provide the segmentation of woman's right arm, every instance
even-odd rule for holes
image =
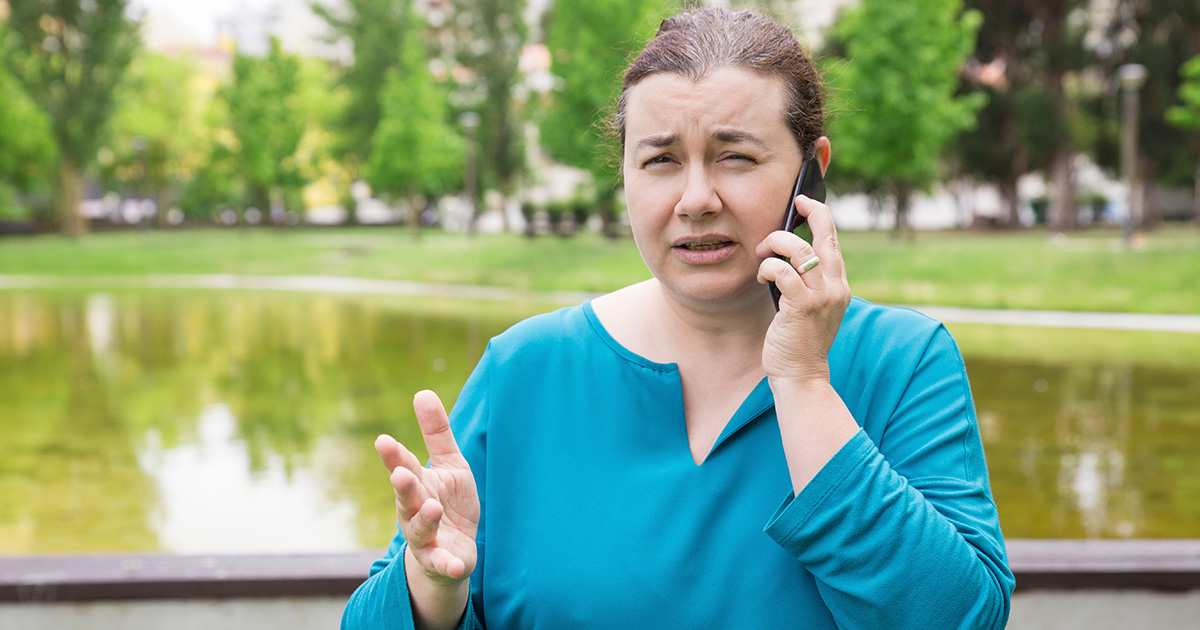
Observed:
[[[428,467],[422,466],[416,456],[390,436],[382,435],[376,441],[376,448],[388,469],[394,490],[399,532],[385,556],[373,566],[371,576],[352,596],[343,616],[342,628],[385,628],[445,629],[477,626],[469,604],[469,577],[475,568],[477,559],[476,537],[480,512],[479,496],[471,469],[455,441],[444,407],[435,394],[424,390],[414,397],[414,407],[430,457]]]

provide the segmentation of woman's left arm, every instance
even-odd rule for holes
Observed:
[[[872,412],[879,418],[862,419],[871,431],[863,431],[829,380],[828,351],[850,298],[831,220],[825,206],[807,200],[798,206],[811,222],[822,273],[816,278],[764,262],[762,277],[776,281],[785,297],[764,349],[764,362],[775,399],[780,431],[795,492],[772,517],[765,531],[813,574],[824,599],[842,628],[1004,628],[1013,584],[991,494],[965,370],[958,349],[944,328],[929,325],[923,340],[904,335],[921,345],[874,357],[881,380],[865,383],[879,399]],[[808,254],[795,236],[776,233],[763,244],[802,263]]]

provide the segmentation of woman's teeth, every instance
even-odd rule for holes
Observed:
[[[725,246],[726,242],[722,242],[712,241],[714,242],[687,243],[682,246],[685,248],[694,251],[704,251],[715,250]]]

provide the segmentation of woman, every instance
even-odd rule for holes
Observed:
[[[812,226],[814,245],[776,228],[804,157],[828,167],[832,147],[823,134],[818,77],[790,31],[760,16],[706,8],[669,19],[627,71],[616,119],[631,226],[640,252],[654,278],[580,305],[527,320],[492,340],[448,419],[436,395],[422,391],[413,401],[431,458],[427,468],[388,435],[375,442],[394,485],[400,533],[348,604],[342,627],[632,628],[1004,628],[1013,580],[1007,564],[961,355],[943,326],[911,311],[879,307],[851,297],[830,211],[803,196],[794,205]],[[764,284],[775,282],[781,294],[778,313]]]

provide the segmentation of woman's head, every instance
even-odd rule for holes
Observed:
[[[665,19],[655,37],[635,59],[625,73],[614,125],[624,148],[629,91],[647,77],[661,73],[675,74],[698,82],[713,70],[730,67],[781,79],[785,86],[784,113],[787,125],[803,156],[813,158],[815,141],[824,134],[824,125],[820,76],[790,30],[766,17],[745,11],[736,12],[719,8],[704,8]]]

